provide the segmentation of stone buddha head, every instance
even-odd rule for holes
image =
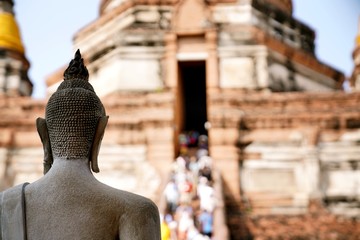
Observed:
[[[84,64],[79,49],[75,54],[74,59],[70,61],[68,68],[64,71],[64,80],[60,85],[57,90],[50,98],[46,106],[45,119],[39,117],[36,122],[37,129],[44,147],[44,174],[50,169],[54,159],[63,159],[67,160],[88,159],[93,172],[99,172],[97,160],[99,149],[108,119],[105,113],[105,109],[88,80],[89,76],[86,66]]]

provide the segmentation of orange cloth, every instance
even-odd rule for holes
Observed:
[[[24,48],[22,43],[20,34],[18,26],[14,17],[12,14],[4,12],[5,13],[0,13],[0,48],[12,49],[21,53],[24,53]]]
[[[356,38],[356,45],[359,46],[360,46],[360,32],[359,34]]]

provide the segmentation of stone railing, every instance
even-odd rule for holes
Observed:
[[[216,206],[213,213],[214,219],[214,239],[225,240],[226,240],[230,239],[229,232],[228,228],[226,224],[226,219],[225,204],[223,196],[223,188],[220,171],[214,170],[213,169],[213,174],[214,182],[213,186],[215,191],[215,197],[217,201]]]
[[[253,0],[252,5],[255,10],[255,16],[259,22],[257,25],[272,35],[279,39],[296,48],[299,48],[314,55],[315,47],[314,41],[315,39],[315,32],[311,28],[297,20],[287,13],[278,9],[265,1],[257,0]]]

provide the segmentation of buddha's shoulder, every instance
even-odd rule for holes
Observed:
[[[146,197],[133,193],[130,192],[110,187],[106,189],[106,194],[108,194],[107,199],[108,199],[130,211],[135,210],[133,211],[140,212],[145,211],[158,213],[158,209],[155,203],[150,199]]]
[[[10,196],[10,198],[14,198],[12,197],[19,195],[20,197],[22,190],[23,192],[23,188],[29,183],[23,183],[25,184],[20,184],[9,188],[1,192],[0,193],[0,199],[1,199],[5,196]]]
[[[20,184],[9,188],[1,192],[0,193],[0,209],[4,208],[3,207],[3,205],[12,206],[17,206],[15,205],[21,203],[22,198],[22,194],[23,188],[29,183],[23,183],[25,184]]]

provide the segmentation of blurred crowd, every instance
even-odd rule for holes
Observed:
[[[179,135],[180,149],[180,154],[173,163],[171,175],[170,179],[165,188],[163,193],[166,200],[166,208],[165,212],[161,214],[161,228],[162,240],[201,240],[212,239],[213,231],[213,212],[216,202],[213,185],[212,166],[212,160],[208,153],[208,143],[206,135],[199,135],[196,131]]]

